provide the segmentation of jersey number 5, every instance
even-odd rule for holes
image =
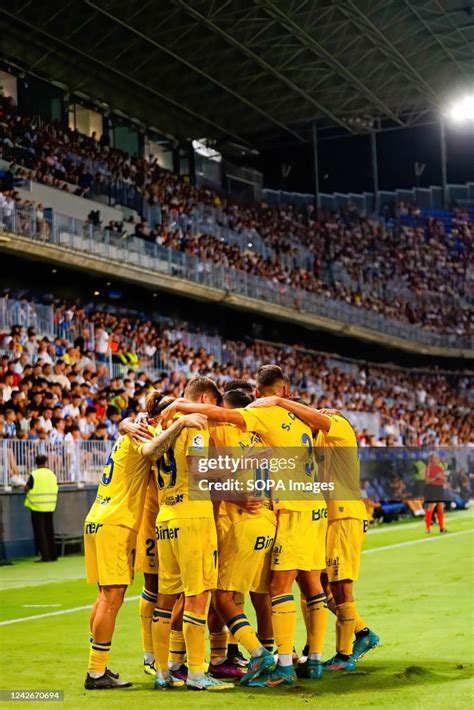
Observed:
[[[114,470],[114,461],[112,457],[113,451],[112,450],[105,464],[102,475],[101,480],[102,485],[106,486],[109,485],[112,479]]]

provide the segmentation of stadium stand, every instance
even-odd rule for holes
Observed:
[[[18,473],[16,459],[27,456],[20,443],[43,442],[58,455],[58,448],[66,444],[61,465],[64,469],[61,481],[76,480],[70,458],[77,441],[88,461],[85,470],[95,470],[100,464],[105,442],[116,440],[120,418],[143,409],[145,394],[152,385],[174,396],[180,396],[188,379],[196,374],[210,375],[221,385],[235,377],[253,382],[255,370],[263,363],[279,363],[288,375],[294,392],[319,408],[332,407],[348,412],[358,428],[358,439],[361,446],[449,446],[470,444],[474,428],[471,407],[473,395],[472,382],[466,374],[416,371],[352,361],[299,348],[264,342],[247,342],[224,340],[220,336],[194,332],[185,324],[155,321],[63,304],[53,307],[25,300],[2,298],[0,304],[2,317],[1,366],[0,386],[2,405],[0,429],[3,439],[10,443],[10,475]]]
[[[84,225],[73,225],[73,231],[91,230],[95,242],[116,237],[126,243],[141,239],[148,254],[156,254],[156,247],[173,250],[204,263],[196,270],[204,272],[213,266],[234,270],[265,280],[267,287],[290,293],[293,308],[303,308],[307,292],[325,300],[350,305],[357,309],[383,316],[382,321],[370,320],[371,327],[383,330],[384,319],[420,326],[426,331],[453,336],[453,340],[472,333],[472,314],[468,273],[472,247],[473,216],[463,209],[427,217],[420,216],[416,207],[399,206],[394,215],[365,217],[353,208],[315,216],[311,208],[298,209],[290,204],[272,208],[266,203],[250,206],[237,205],[209,188],[200,188],[146,160],[110,148],[105,138],[88,137],[38,121],[20,113],[6,99],[2,99],[4,118],[0,131],[2,157],[10,161],[11,189],[0,195],[0,207],[4,229],[14,228],[20,233],[30,233],[34,222],[36,235],[46,241],[52,238],[55,225],[66,221],[48,207],[22,200],[14,188],[15,182],[34,180],[79,196],[92,198],[107,195],[115,204],[135,209],[140,217],[102,223],[100,211],[93,206]]]

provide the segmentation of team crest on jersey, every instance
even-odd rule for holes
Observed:
[[[195,434],[192,441],[192,448],[195,449],[203,449],[204,447],[204,440],[203,436],[199,434]]]

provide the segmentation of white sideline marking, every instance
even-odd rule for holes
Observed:
[[[362,551],[362,554],[369,554],[381,551],[392,549],[400,548],[413,545],[424,543],[432,542],[443,539],[450,539],[454,537],[468,534],[472,534],[474,530],[470,529],[470,530],[461,531],[437,535],[432,537],[427,537],[423,539],[403,542],[385,546],[381,546]]]
[[[21,605],[25,608],[45,608],[60,607],[63,605],[61,604],[23,604],[25,605]]]
[[[81,611],[90,610],[92,604],[88,604],[88,605],[67,609],[24,617],[19,618],[0,622],[0,626],[2,626],[34,620],[77,612]],[[124,602],[136,601],[141,597],[139,596],[125,597]]]
[[[390,550],[423,543],[427,543],[447,539],[451,539],[455,537],[473,533],[474,530],[470,530],[460,531],[443,535],[439,535],[418,540],[408,541],[385,546],[382,546],[363,551],[362,554],[370,554],[382,551]],[[88,605],[40,614],[8,620],[0,622],[0,626],[2,626],[61,615],[83,611],[91,609],[91,604]],[[127,602],[139,600],[140,596],[126,597],[124,601]]]

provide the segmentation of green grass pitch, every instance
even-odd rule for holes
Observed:
[[[473,693],[472,674],[473,515],[470,511],[447,515],[448,534],[440,537],[435,527],[430,538],[425,535],[422,521],[396,525],[386,525],[369,532],[356,593],[361,613],[382,638],[382,646],[368,654],[353,673],[326,675],[320,682],[300,681],[292,688],[256,689],[237,688],[223,693],[192,693],[183,688],[160,693],[152,690],[152,680],[143,674],[137,601],[129,600],[121,610],[113,643],[110,666],[135,684],[129,690],[87,693],[83,688],[88,649],[88,609],[95,596],[95,589],[84,582],[83,575],[83,558],[75,556],[66,557],[53,564],[37,565],[31,560],[22,560],[1,569],[0,615],[1,623],[1,689],[62,689],[65,693],[64,703],[41,702],[41,707],[92,708],[131,709],[165,703],[168,710],[195,708],[221,708],[251,710],[264,707],[279,708],[416,708],[433,710],[472,707]],[[334,643],[332,616],[325,651],[326,658],[333,651]],[[296,648],[301,649],[304,641],[304,625],[299,620]],[[139,575],[128,597],[139,595],[142,581]],[[70,613],[49,615],[72,609]]]

